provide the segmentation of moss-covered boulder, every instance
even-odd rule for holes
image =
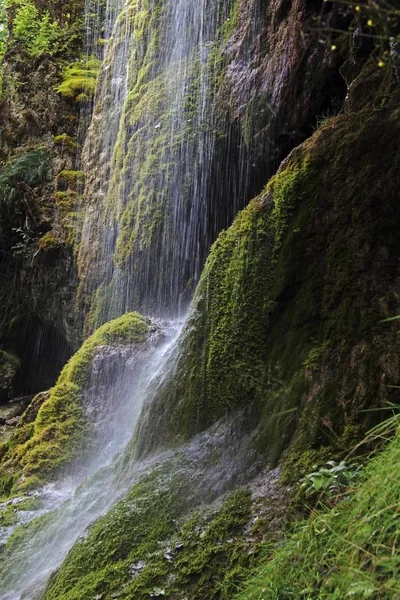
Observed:
[[[169,383],[149,407],[138,434],[138,451],[145,451],[157,444],[189,437],[235,407],[251,404],[258,415],[257,442],[274,462],[291,441],[293,450],[328,442],[342,433],[345,425],[360,419],[360,410],[383,406],[386,400],[396,398],[397,391],[389,386],[400,383],[399,344],[395,326],[380,321],[398,312],[398,262],[400,239],[396,224],[399,218],[399,97],[386,72],[378,73],[373,69],[374,86],[361,111],[349,110],[320,127],[310,139],[293,151],[259,197],[239,214],[231,228],[222,233],[212,249],[196,293],[190,318],[182,339],[180,353]],[[389,88],[393,93],[391,101],[386,96]],[[151,423],[152,437],[146,435]],[[364,77],[371,73],[368,66]]]
[[[114,366],[112,349],[128,348],[128,352],[145,346],[151,334],[156,331],[155,325],[135,312],[127,314],[104,325],[85,341],[81,348],[64,367],[55,386],[46,394],[38,396],[22,418],[12,439],[6,444],[0,447],[0,477],[3,484],[2,493],[9,493],[11,488],[26,489],[53,478],[69,465],[78,457],[82,459],[92,444],[94,421],[101,407],[93,405],[93,386],[99,394],[95,399],[111,403],[113,398],[107,398],[108,387],[101,395],[95,382],[100,378],[98,364],[105,355],[110,365]],[[116,354],[118,362],[123,364],[127,357],[120,352]],[[110,385],[114,384],[110,378]]]

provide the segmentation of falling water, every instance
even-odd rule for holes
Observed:
[[[76,465],[74,470],[60,482],[48,485],[35,494],[40,503],[40,509],[25,514],[24,523],[41,516],[43,520],[37,531],[32,530],[32,537],[13,557],[12,567],[3,576],[4,580],[0,588],[0,600],[31,599],[42,589],[51,573],[59,566],[74,543],[90,523],[110,508],[127,490],[159,457],[135,465],[129,472],[129,478],[119,477],[115,467],[122,452],[130,439],[149,388],[167,366],[182,325],[181,320],[163,324],[144,349],[129,354],[127,349],[112,348],[104,354],[99,354],[93,365],[89,395],[86,407],[87,413],[92,420],[95,436],[92,452],[88,460],[83,464]],[[0,529],[0,542],[5,542],[12,532],[13,527]],[[116,362],[120,366],[115,370]]]
[[[219,231],[230,223],[244,197],[246,178],[241,172],[241,190],[233,176],[228,176],[219,168],[218,155],[234,145],[216,112],[217,81],[222,72],[223,48],[229,24],[235,20],[235,1],[215,2],[208,0],[131,0],[126,2],[117,19],[108,43],[95,102],[94,114],[84,150],[87,180],[85,192],[86,212],[79,262],[84,283],[83,304],[100,323],[134,308],[151,315],[177,315],[185,313],[210,245]],[[218,192],[222,187],[227,200],[225,206],[216,206]]]

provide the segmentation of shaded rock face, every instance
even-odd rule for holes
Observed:
[[[63,99],[53,88],[60,83],[63,66],[79,50],[67,47],[55,57],[45,53],[33,59],[12,36],[13,15],[11,10],[9,17],[10,38],[3,62],[3,92],[0,102],[0,175],[2,183],[0,193],[0,268],[1,272],[0,289],[0,348],[16,354],[21,362],[20,376],[16,379],[13,391],[16,395],[34,393],[51,386],[68,358],[79,344],[80,334],[79,318],[75,308],[77,277],[71,231],[76,221],[76,191],[62,198],[57,193],[61,188],[57,176],[61,171],[75,169],[79,148],[57,142],[59,136],[65,135],[71,140],[77,138],[78,110],[76,105]],[[38,169],[37,173],[29,170]]]
[[[129,3],[120,16],[108,48],[100,81],[92,123],[85,147],[87,209],[79,258],[82,309],[88,314],[88,329],[126,310],[139,309],[152,313],[174,312],[187,306],[211,245],[220,231],[230,225],[238,210],[257,194],[288,152],[310,134],[318,116],[334,112],[341,106],[346,94],[346,85],[338,69],[349,53],[345,43],[341,53],[332,54],[328,34],[321,35],[321,28],[328,20],[339,28],[346,25],[346,19],[328,4],[302,1],[262,3],[258,0],[242,2],[224,2],[204,9],[204,25],[197,35],[207,41],[200,51],[198,41],[190,41],[190,22],[178,32],[183,40],[181,45],[168,38],[174,11],[169,2],[147,2],[148,20],[136,19],[136,2]],[[204,54],[201,67],[197,61],[199,52]],[[182,67],[180,51],[186,61]],[[181,121],[173,115],[178,110]]]

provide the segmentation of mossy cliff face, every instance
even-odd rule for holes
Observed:
[[[13,391],[14,395],[31,394],[51,386],[66,360],[79,345],[79,318],[74,308],[77,275],[74,256],[75,230],[79,221],[77,188],[58,179],[59,172],[73,170],[79,153],[78,136],[78,107],[73,101],[65,100],[54,88],[62,82],[64,67],[82,51],[81,29],[84,3],[77,1],[63,7],[59,4],[26,1],[8,3],[8,36],[2,64],[2,93],[0,101],[0,117],[2,124],[0,135],[0,267],[2,274],[0,289],[1,322],[0,327],[0,348],[20,357],[22,376],[17,375]]]
[[[222,234],[213,246],[194,299],[192,310],[169,385],[159,391],[159,398],[149,406],[138,433],[139,447],[144,451],[153,445],[146,434],[151,424],[155,443],[189,437],[235,407],[251,404],[260,417],[254,443],[266,451],[271,461],[276,461],[290,443],[292,451],[323,443],[343,432],[344,425],[360,419],[360,410],[382,406],[387,399],[396,399],[396,393],[387,386],[399,384],[398,343],[395,326],[379,322],[398,311],[398,256],[400,239],[394,225],[399,217],[397,194],[399,184],[398,165],[398,92],[391,82],[391,71],[378,71],[373,63],[366,66],[358,82],[370,80],[369,95],[363,94],[363,108],[354,109],[358,86],[356,82],[346,111],[318,129],[310,139],[293,151],[261,195],[239,214],[231,228]]]
[[[35,398],[17,426],[15,434],[7,443],[0,447],[1,464],[0,469],[1,494],[7,494],[14,490],[28,489],[59,476],[61,471],[78,459],[82,461],[87,454],[96,444],[96,423],[102,413],[108,414],[107,403],[111,404],[109,389],[113,384],[108,368],[114,377],[128,378],[128,372],[124,370],[124,361],[127,362],[128,356],[120,351],[114,356],[116,350],[121,350],[126,346],[131,354],[137,348],[144,348],[146,340],[157,330],[148,320],[135,313],[130,313],[103,326],[87,339],[81,348],[65,366],[56,384],[48,393],[40,394]],[[102,376],[107,383],[100,382],[96,383]],[[102,392],[100,385],[106,388]]]
[[[345,95],[345,85],[338,72],[347,49],[333,61],[328,42],[321,44],[316,33],[309,33],[307,39],[301,32],[316,24],[320,11],[294,1],[286,11],[276,1],[262,8],[257,1],[244,2],[188,3],[184,7],[168,1],[131,1],[120,14],[109,42],[97,92],[96,105],[85,149],[87,209],[79,258],[81,283],[80,303],[87,316],[88,329],[131,308],[163,312],[187,305],[211,245],[220,231],[231,223],[238,210],[260,190],[283,156],[309,133],[317,115],[339,106]]]

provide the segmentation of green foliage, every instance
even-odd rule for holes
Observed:
[[[9,443],[8,449],[2,458],[0,466],[0,478],[12,476],[15,485],[16,476],[23,478],[13,488],[26,489],[34,487],[44,480],[53,478],[77,456],[83,456],[90,444],[90,423],[86,421],[83,404],[85,388],[88,384],[92,361],[99,347],[107,345],[144,343],[151,328],[150,322],[136,313],[128,313],[123,316],[102,326],[89,338],[84,343],[63,369],[56,384],[50,392],[49,396],[41,406],[32,427],[22,420],[21,425]]]
[[[21,154],[6,165],[0,173],[0,206],[10,209],[17,198],[20,191],[21,187],[25,185],[31,187],[37,186],[44,182],[48,174],[50,167],[50,163],[48,155],[45,150],[39,149],[35,149]]]
[[[305,476],[301,482],[301,486],[306,496],[313,496],[317,492],[323,492],[330,501],[341,493],[354,486],[359,477],[361,469],[360,465],[356,463],[348,464],[344,460],[337,462],[332,460],[327,462],[325,466],[322,466],[315,471]]]
[[[67,98],[73,99],[78,102],[89,100],[94,94],[96,87],[97,79],[101,65],[101,61],[94,57],[88,57],[87,59],[75,62],[69,65],[64,69],[62,82],[55,88],[58,93]]]
[[[398,434],[385,450],[367,466],[354,492],[331,509],[314,512],[309,520],[296,525],[294,532],[288,534],[285,541],[263,560],[258,571],[250,580],[236,600],[280,600],[292,598],[320,600],[341,600],[345,598],[391,600],[398,597],[400,592],[398,545],[399,529],[397,524],[400,512],[400,474],[397,468],[400,458],[400,435]]]
[[[13,23],[13,33],[15,38],[26,50],[32,56],[37,56],[46,52],[52,52],[55,50],[57,41],[61,34],[61,30],[57,21],[52,21],[49,12],[40,13],[35,3],[31,0],[22,0],[18,5],[15,17]]]

